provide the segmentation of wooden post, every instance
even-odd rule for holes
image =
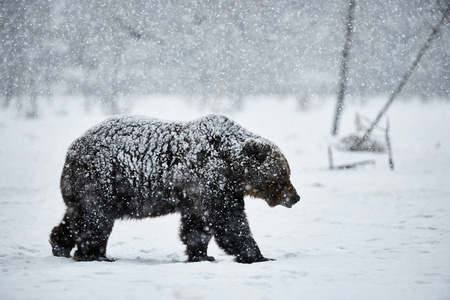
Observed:
[[[328,147],[328,151],[329,167],[330,169],[334,169],[333,159],[332,154],[332,150],[331,146]]]
[[[391,143],[390,138],[390,126],[389,119],[387,119],[386,129],[385,134],[387,148],[388,154],[388,158],[389,166],[391,170],[394,170],[394,165],[392,151]]]

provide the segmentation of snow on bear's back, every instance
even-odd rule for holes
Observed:
[[[84,165],[90,165],[97,169],[111,170],[113,164],[122,166],[127,176],[135,172],[143,172],[147,177],[153,172],[158,172],[154,167],[166,168],[178,162],[181,155],[186,160],[194,163],[198,153],[207,151],[210,155],[219,149],[236,150],[240,149],[246,138],[256,136],[224,116],[211,115],[189,122],[177,122],[167,121],[141,116],[120,116],[110,118],[91,128],[73,143],[70,147],[67,155],[69,161],[76,161]]]

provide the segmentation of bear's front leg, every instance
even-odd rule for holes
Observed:
[[[187,262],[211,261],[215,261],[214,257],[207,255],[207,247],[212,235],[210,232],[209,227],[205,225],[201,218],[189,213],[183,213],[181,221],[181,225],[180,236],[182,241],[186,246],[186,253],[188,256]]]
[[[215,229],[215,238],[218,245],[228,254],[236,256],[236,261],[240,263],[247,263],[262,262],[272,260],[264,257],[261,253],[259,248],[256,242],[253,238],[250,229],[245,213],[242,209],[235,209],[229,212],[224,215],[220,216],[221,221],[218,224]]]

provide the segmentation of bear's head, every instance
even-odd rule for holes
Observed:
[[[263,199],[272,207],[280,205],[290,208],[301,199],[290,180],[290,169],[286,159],[279,149],[274,144],[262,139],[254,139],[250,138],[245,141],[242,151],[245,158],[243,162],[245,166],[244,173],[245,195]]]

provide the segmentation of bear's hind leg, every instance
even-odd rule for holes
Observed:
[[[75,226],[77,234],[76,241],[77,249],[74,254],[74,259],[78,261],[107,261],[111,262],[115,260],[106,257],[106,249],[108,240],[114,224],[114,218],[107,213],[97,208],[82,209],[79,218],[76,223]]]
[[[49,241],[52,247],[52,252],[54,256],[65,257],[69,258],[71,251],[75,245],[75,238],[73,233],[71,229],[71,225],[73,222],[73,216],[67,211],[61,222],[58,226],[54,227],[50,235]]]
[[[201,218],[191,214],[182,214],[180,236],[182,241],[186,246],[186,253],[188,256],[188,262],[211,261],[215,261],[214,257],[207,255],[207,248],[212,235],[208,227],[204,223]]]

